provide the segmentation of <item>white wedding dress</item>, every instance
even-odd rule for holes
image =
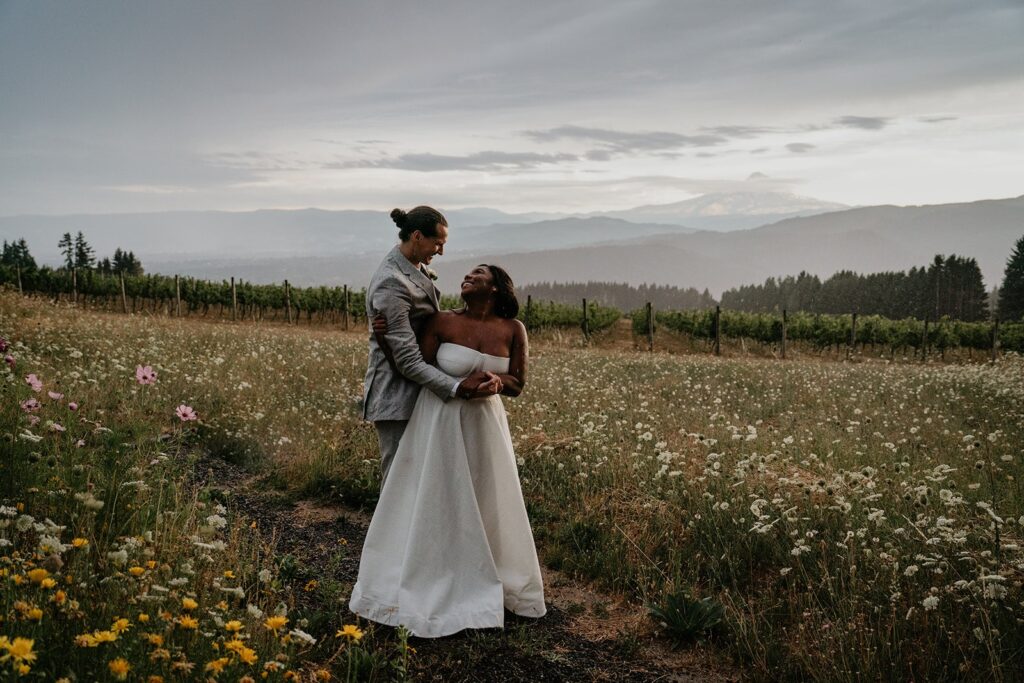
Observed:
[[[520,486],[505,409],[498,395],[483,399],[443,401],[430,391],[421,389],[414,411],[403,435],[367,533],[362,552],[358,577],[350,601],[350,610],[366,619],[393,626],[402,625],[418,637],[441,637],[468,628],[502,627],[505,609],[522,616],[539,617],[546,613],[540,568]],[[510,359],[486,354],[457,344],[441,343],[437,353],[437,367],[455,378],[480,370],[507,374]]]

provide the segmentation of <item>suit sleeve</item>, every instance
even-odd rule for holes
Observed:
[[[424,361],[409,316],[411,305],[408,289],[398,282],[389,279],[380,283],[372,298],[373,310],[384,315],[388,324],[386,339],[393,353],[395,364],[401,374],[410,380],[429,389],[445,401],[452,396],[455,379]]]

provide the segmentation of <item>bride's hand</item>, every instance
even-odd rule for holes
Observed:
[[[480,385],[479,390],[486,393],[493,394],[499,394],[503,388],[503,383],[500,377],[493,373],[488,372],[486,374],[488,378],[487,381]]]
[[[387,318],[382,314],[378,313],[372,320],[372,330],[375,335],[383,335],[387,333],[388,329]]]

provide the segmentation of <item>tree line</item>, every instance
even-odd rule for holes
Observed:
[[[908,271],[892,271],[864,274],[846,270],[838,272],[823,281],[814,275],[803,272],[796,276],[769,278],[761,285],[746,285],[723,292],[721,304],[723,308],[753,313],[779,312],[783,310],[835,314],[856,312],[896,319],[909,317],[936,320],[944,317],[967,321],[980,321],[990,318],[988,295],[976,259],[954,255],[947,256],[937,255],[927,267],[913,267]],[[1005,312],[1012,312],[1012,306],[1005,305]]]
[[[622,283],[589,281],[562,283],[544,282],[527,285],[518,288],[521,297],[531,296],[535,299],[570,305],[579,305],[583,298],[606,307],[627,311],[640,308],[651,302],[657,309],[699,309],[714,307],[717,303],[706,288],[701,292],[694,288],[683,289],[674,286],[645,284],[638,286]]]

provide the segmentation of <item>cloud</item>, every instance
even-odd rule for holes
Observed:
[[[721,135],[713,134],[686,135],[678,133],[665,131],[631,132],[571,125],[564,125],[546,130],[532,130],[524,131],[525,135],[538,142],[551,142],[561,140],[576,140],[599,144],[611,154],[624,155],[646,152],[673,150],[689,147],[706,147],[720,145],[727,142],[727,138]]]
[[[863,129],[864,130],[881,130],[889,123],[890,119],[885,117],[875,117],[853,116],[848,115],[839,118],[834,121],[835,124],[842,127]]]
[[[428,153],[402,155],[369,160],[360,160],[325,164],[322,168],[333,169],[376,168],[386,168],[426,172],[463,170],[492,171],[523,170],[578,160],[578,156],[564,153],[550,154],[527,152],[483,151],[467,155],[440,155]]]
[[[917,120],[924,123],[934,124],[958,120],[959,117],[955,116],[928,116],[924,117],[919,117]]]
[[[806,143],[790,143],[785,146],[787,150],[793,153],[805,153],[816,148],[816,146],[812,144]]]
[[[724,126],[702,127],[700,130],[716,135],[728,138],[744,139],[748,139],[775,132],[778,129],[762,126],[734,125],[728,125]]]

